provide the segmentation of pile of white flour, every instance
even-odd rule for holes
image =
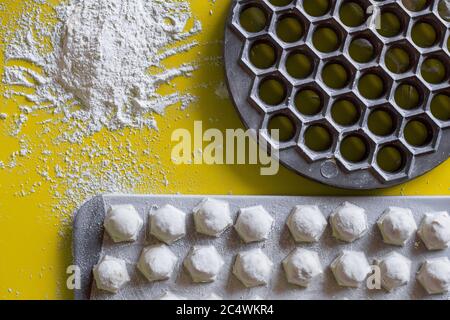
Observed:
[[[68,141],[80,142],[83,138],[106,127],[111,130],[127,127],[141,128],[146,127],[157,128],[152,113],[163,113],[166,107],[178,104],[186,108],[195,98],[188,94],[176,92],[166,95],[157,94],[158,87],[177,77],[189,75],[195,68],[194,64],[184,64],[173,69],[165,69],[162,64],[163,60],[172,55],[188,50],[198,43],[190,37],[202,30],[198,20],[192,20],[188,3],[183,1],[149,0],[71,0],[55,8],[57,24],[51,26],[41,20],[39,7],[34,7],[23,14],[18,33],[13,36],[5,51],[5,61],[7,65],[3,78],[5,84],[12,86],[7,95],[23,95],[33,105],[21,107],[22,114],[17,119],[17,132],[33,111],[44,109],[63,116],[63,121],[73,125],[74,132],[65,134]],[[29,69],[13,62],[25,61],[33,65]],[[23,88],[34,88],[33,93],[24,93]],[[45,40],[49,40],[51,49],[46,48]],[[40,4],[46,1],[34,0]]]
[[[94,194],[116,192],[153,192],[157,188],[168,188],[168,168],[164,166],[153,146],[158,138],[157,125],[153,115],[163,113],[167,107],[174,106],[184,109],[197,98],[175,86],[174,79],[191,75],[200,65],[200,61],[181,57],[185,62],[177,65],[173,60],[169,69],[166,58],[194,49],[198,44],[194,36],[201,32],[201,23],[192,15],[188,0],[61,0],[55,5],[53,0],[23,0],[20,14],[9,24],[4,23],[7,32],[0,48],[4,54],[4,71],[1,75],[0,94],[13,101],[13,108],[1,106],[2,131],[17,140],[18,150],[11,153],[10,159],[0,158],[0,169],[15,175],[23,175],[20,184],[10,186],[20,190],[14,195],[23,197],[40,192],[50,192],[55,201],[50,210],[69,224],[73,210]],[[34,140],[24,127],[27,122],[42,125],[33,131]],[[113,131],[107,134],[90,138],[102,129]],[[41,176],[39,180],[28,178],[30,170]],[[130,139],[134,135],[141,135],[133,144]],[[33,161],[33,166],[24,165],[25,161]],[[0,4],[0,11],[9,10]],[[125,128],[133,128],[142,130],[120,130]],[[159,92],[163,85],[165,94]]]

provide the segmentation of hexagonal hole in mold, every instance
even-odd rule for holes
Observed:
[[[389,105],[383,105],[370,110],[367,120],[367,125],[370,132],[375,135],[379,137],[386,137],[392,135],[398,129],[399,125],[397,118],[397,116]]]
[[[443,20],[447,22],[450,22],[450,3],[447,1],[449,0],[436,0],[435,3],[435,8],[434,10],[437,15]]]
[[[429,7],[432,1],[433,0],[401,0],[402,3],[404,7],[408,10],[412,12],[419,12],[424,10]]]
[[[357,67],[363,67],[364,65],[374,61],[378,57],[379,57],[383,48],[382,42],[369,30],[363,30],[365,31],[358,32],[352,35],[352,36],[347,42],[345,47],[348,54],[351,59],[355,62]]]
[[[414,20],[410,27],[409,34],[412,41],[417,47],[426,49],[432,47],[441,43],[444,37],[446,30],[444,26],[434,15],[430,14],[425,16],[421,16]]]
[[[321,72],[320,77],[323,83],[328,87],[334,90],[338,90],[343,89],[350,86],[353,82],[354,76],[356,71],[352,64],[348,62],[346,58],[341,55],[341,56],[329,59],[325,61]]]
[[[396,142],[392,142],[381,146],[380,147],[376,154],[375,160],[378,167],[384,172],[388,174],[395,174],[400,172],[406,168],[408,163],[408,151],[400,143]]]
[[[429,145],[434,139],[438,133],[435,129],[434,131],[433,125],[429,119],[425,116],[420,116],[408,119],[403,129],[403,136],[406,142],[411,146],[415,148],[423,148]]]
[[[309,15],[312,17],[320,17],[324,16],[331,11],[331,9],[333,4],[333,0],[299,0],[299,2],[302,6],[304,11]]]
[[[411,111],[419,109],[424,103],[428,95],[428,91],[415,76],[410,78],[404,79],[396,82],[395,86],[393,90],[393,100],[398,107],[403,111]]]
[[[296,80],[303,80],[314,76],[316,70],[319,63],[319,58],[306,46],[300,46],[287,53],[284,66],[281,67],[285,69],[286,73]]]
[[[258,85],[258,96],[261,100],[263,102],[267,105],[272,106],[276,106],[281,104],[285,101],[288,94],[287,86],[285,82],[278,77],[274,75],[269,75],[260,81]]]
[[[296,0],[268,0],[269,3],[277,7],[284,7],[288,5],[289,5],[295,1]]]
[[[257,1],[253,1],[245,4],[240,10],[239,17],[238,21],[241,28],[245,31],[249,33],[257,33],[262,31],[268,27],[270,19],[270,14],[262,3]]]
[[[290,11],[287,13],[281,13],[277,18],[275,29],[275,32],[278,39],[285,43],[290,44],[295,43],[299,41],[304,37],[308,30],[308,21],[302,17],[297,11]]]
[[[434,52],[422,57],[420,67],[420,74],[423,80],[429,85],[438,85],[445,82],[448,78],[450,73],[450,59],[446,53],[442,51],[437,51],[439,52]]]
[[[314,124],[305,129],[304,135],[304,144],[311,150],[317,152],[325,152],[331,148],[333,144],[333,136],[328,127],[321,124]]]
[[[419,53],[406,41],[402,41],[404,40],[393,43],[386,47],[382,54],[383,55],[382,60],[388,71],[395,75],[394,76],[405,73],[414,69],[418,62],[419,57]]]
[[[312,32],[312,36],[311,40],[314,48],[319,52],[323,54],[327,55],[339,50],[342,46],[345,41],[346,33],[338,23],[332,19],[328,19],[330,20],[322,21],[317,24]]]
[[[293,117],[285,113],[278,113],[271,115],[267,123],[267,127],[268,133],[271,138],[277,142],[285,143],[290,141],[294,139],[298,131],[297,124]],[[271,130],[278,130],[278,137],[274,136],[274,132]]]
[[[253,66],[259,69],[268,69],[274,66],[276,63],[280,54],[279,48],[268,38],[261,38],[263,39],[258,39],[254,41],[249,45],[248,52],[248,59]]]
[[[339,18],[343,25],[350,28],[355,28],[363,25],[366,21],[368,17],[368,13],[367,15],[369,5],[368,1],[356,0],[346,0],[340,3],[338,10],[339,14]]]
[[[321,113],[324,108],[327,104],[329,98],[325,91],[324,91],[319,87],[313,84],[307,84],[301,86],[297,88],[294,98],[294,105],[296,109],[302,116],[311,117]]]
[[[376,100],[383,99],[387,94],[390,90],[392,85],[392,79],[387,75],[383,69],[377,67],[375,68],[371,68],[361,72],[360,76],[356,76],[359,80],[358,81],[357,87],[360,94],[363,98],[370,100]]]
[[[352,94],[346,94],[335,98],[331,106],[330,113],[333,121],[338,125],[344,127],[350,127],[356,124],[360,121],[362,113],[362,102],[358,99]]]
[[[369,157],[371,150],[371,148],[368,137],[361,133],[350,133],[344,137],[341,141],[339,146],[339,150],[340,154],[344,160],[354,164],[365,162]]]
[[[389,3],[381,8],[379,17],[374,19],[376,20],[375,27],[377,33],[386,40],[389,40],[405,33],[409,22],[409,18],[400,6],[396,3]]]
[[[430,98],[429,108],[434,118],[441,122],[446,122],[450,121],[450,89],[445,89],[447,90],[443,90],[433,93],[431,100]]]

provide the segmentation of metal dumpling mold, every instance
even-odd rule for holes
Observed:
[[[280,162],[302,175],[332,186],[354,189],[371,189],[388,187],[407,181],[425,173],[447,159],[450,153],[450,3],[445,0],[401,0],[397,1],[351,0],[239,0],[233,3],[226,27],[224,56],[229,89],[234,103],[243,121],[248,128],[261,131],[259,142],[277,149]],[[271,138],[271,129],[279,129],[279,139]]]

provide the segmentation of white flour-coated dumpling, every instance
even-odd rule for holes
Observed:
[[[352,242],[358,239],[363,236],[366,232],[368,228],[367,216],[364,209],[353,204],[348,202],[343,202],[330,216],[330,221],[333,232],[333,236],[340,240],[348,242]]]
[[[307,287],[313,279],[323,273],[323,269],[318,255],[316,252],[308,250],[301,248],[295,248],[283,261],[283,265],[287,278],[288,282],[300,286]]]
[[[115,293],[125,284],[130,281],[125,261],[121,259],[110,256],[104,256],[99,262],[93,269],[94,278],[96,282],[97,288],[114,293]]]
[[[426,291],[430,294],[441,294],[450,291],[450,260],[446,257],[437,258],[428,260],[423,263],[418,273],[417,278]]]
[[[251,207],[245,208],[240,209],[238,217],[234,227],[242,239],[247,243],[261,241],[268,239],[272,226],[274,220],[272,216],[265,210],[263,206],[255,206]]]
[[[194,208],[193,213],[195,226],[197,232],[211,236],[215,236],[216,237],[222,234],[227,228],[231,226],[233,222],[230,211],[229,205],[227,202],[210,198],[206,198],[199,205]]]
[[[357,251],[348,251],[344,250],[331,264],[331,269],[334,275],[337,282],[340,286],[351,287],[358,287],[366,278],[371,271],[371,268],[364,253]]]
[[[242,252],[237,255],[235,263],[233,269],[233,274],[247,287],[253,287],[265,285],[269,282],[272,272],[273,264],[271,260],[266,256],[262,250],[258,248],[259,249],[251,249],[251,250]]]
[[[107,212],[105,217],[104,224],[105,229],[110,236],[114,242],[118,242],[135,241],[143,225],[143,221],[136,210],[133,205],[112,205]]]
[[[306,205],[301,205],[294,207],[292,211],[287,220],[287,225],[295,241],[300,242],[317,242],[322,235],[327,225],[327,221],[320,210],[318,206]]]
[[[160,245],[151,246],[143,249],[137,265],[137,267],[149,281],[154,281],[165,280],[170,278],[173,272],[176,265],[178,259],[176,255],[170,250],[168,246],[162,244]]]
[[[444,212],[427,213],[423,219],[419,229],[418,233],[428,250],[442,250],[448,248],[450,244],[450,217],[447,212],[443,211]]]
[[[382,287],[388,291],[391,291],[401,286],[405,285],[409,282],[411,275],[411,261],[407,258],[400,254],[396,252],[391,252],[376,262],[380,268],[381,278],[381,283]]]
[[[188,271],[191,277],[194,282],[210,282],[214,281],[222,268],[224,264],[224,262],[222,258],[214,246],[210,245],[208,246],[194,246],[190,251],[184,262],[184,266]]]
[[[151,214],[149,219],[150,225],[150,233],[158,239],[164,242],[169,245],[176,241],[185,236],[186,232],[186,214],[182,211],[178,209],[171,205],[164,205]]]
[[[383,237],[384,242],[388,244],[403,246],[411,237],[417,230],[417,225],[415,221],[411,210],[406,208],[392,207],[388,207],[379,219],[377,223]]]

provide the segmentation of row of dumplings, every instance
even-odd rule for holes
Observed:
[[[367,231],[369,227],[365,209],[345,201],[332,212],[329,219],[334,237],[345,242],[352,242],[362,237]],[[326,229],[327,221],[318,206],[306,205],[301,205],[294,207],[286,222],[287,226],[296,242],[315,242],[319,240]],[[224,201],[207,198],[193,209],[193,215],[196,231],[209,236],[218,237],[233,224],[229,204]],[[418,228],[410,208],[388,207],[378,220],[377,224],[381,232],[384,242],[388,244],[402,246],[411,238]],[[169,245],[185,236],[186,232],[186,213],[171,205],[164,205],[150,214],[149,225],[150,233],[161,241]],[[143,221],[132,205],[114,205],[108,210],[104,223],[105,229],[114,242],[135,241],[143,225]],[[274,219],[261,205],[240,209],[234,228],[245,243],[263,241],[269,238]],[[450,216],[446,211],[426,213],[417,232],[428,250],[440,250],[448,248],[450,241]]]
[[[371,266],[368,261],[364,252],[344,250],[330,265],[331,270],[338,284],[343,287],[358,288],[370,274],[374,290],[382,287],[388,291],[392,291],[408,283],[411,276],[411,260],[394,251],[375,261],[375,265]],[[247,288],[267,285],[273,273],[273,261],[259,248],[239,252],[236,256],[232,270],[233,275]],[[224,268],[225,261],[215,247],[210,244],[200,246],[193,246],[184,260],[183,265],[194,283],[205,283],[215,281]],[[295,248],[282,262],[287,281],[292,284],[307,288],[313,280],[323,274],[323,267],[317,252],[301,248]],[[146,278],[150,282],[167,280],[171,278],[178,263],[178,258],[165,243],[144,248],[137,263],[137,268]],[[421,266],[417,274],[417,280],[429,294],[441,294],[450,290],[450,260],[446,257],[426,260]],[[104,256],[94,268],[94,278],[99,289],[115,293],[130,280],[125,260],[110,256]]]
[[[149,221],[151,234],[166,244],[144,247],[136,267],[150,282],[170,279],[179,258],[167,246],[186,235],[186,213],[170,205],[166,205],[151,213]],[[266,285],[271,277],[273,263],[261,249],[254,249],[241,252],[236,256],[232,273],[247,287]],[[196,232],[217,237],[233,224],[228,202],[207,198],[194,208],[193,213]],[[318,241],[326,228],[327,221],[318,206],[296,206],[289,216],[286,223],[294,239],[298,242],[313,242]],[[352,242],[364,235],[368,228],[368,224],[365,210],[353,204],[346,202],[335,209],[329,217],[334,236],[342,241]],[[109,208],[104,224],[107,232],[115,242],[135,241],[143,226],[143,221],[132,205],[116,205]],[[418,229],[411,210],[405,208],[389,207],[382,215],[377,222],[386,243],[397,245],[404,245]],[[214,246],[193,246],[183,264],[194,282],[214,282],[225,262]],[[282,262],[289,283],[307,287],[312,280],[323,273],[322,264],[316,252],[297,247]],[[344,251],[330,264],[338,285],[357,288],[366,278],[372,269],[364,253],[356,251]],[[273,223],[273,217],[261,206],[240,209],[234,228],[245,243],[268,240]],[[447,248],[450,241],[450,219],[447,212],[436,212],[425,215],[418,232],[428,249],[433,250]],[[125,260],[105,255],[94,268],[94,277],[99,289],[116,292],[129,280]],[[447,292],[450,285],[450,262],[447,257],[424,261],[416,277],[429,294]],[[411,261],[398,253],[393,252],[376,261],[381,275],[381,284],[386,290],[390,291],[407,283],[410,278]]]

